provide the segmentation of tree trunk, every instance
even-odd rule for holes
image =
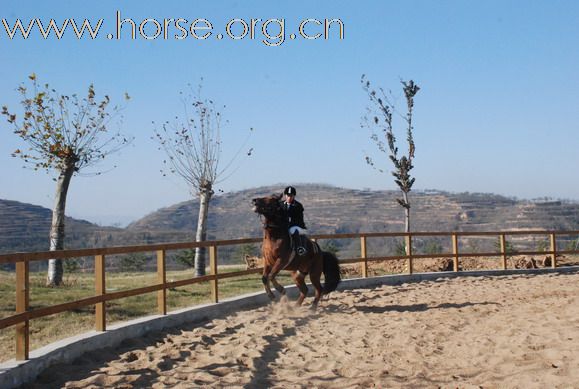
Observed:
[[[199,193],[200,202],[199,207],[199,214],[196,235],[196,242],[206,241],[206,226],[209,203],[213,194],[211,182],[201,187]],[[195,276],[201,276],[205,275],[206,257],[206,248],[202,247],[195,248],[194,266],[195,264]]]
[[[410,204],[408,200],[408,194],[407,192],[403,192],[403,198],[406,205],[408,206],[404,207],[405,211],[405,232],[408,233],[410,232]]]
[[[406,205],[406,207],[404,207],[405,215],[405,232],[408,233],[410,232],[410,204],[408,200],[408,194],[407,192],[403,192],[403,198]],[[406,255],[409,255],[410,252],[409,247],[406,247]]]
[[[55,198],[55,202],[52,215],[52,220],[50,232],[50,251],[62,250],[64,248],[65,228],[65,211],[67,194],[70,182],[75,170],[74,164],[61,170],[57,182]],[[49,259],[48,263],[47,286],[58,286],[62,284],[63,274],[63,266],[62,259]]]

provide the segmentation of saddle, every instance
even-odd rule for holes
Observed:
[[[294,233],[294,234],[290,236],[292,255],[303,256],[307,253],[307,241],[309,240],[306,235],[301,235],[297,232]]]
[[[301,235],[296,232],[290,236],[291,245],[292,253],[292,257],[296,256],[305,256],[308,252],[308,242],[312,242],[312,247],[315,253],[319,252],[320,248],[317,243],[310,240],[307,235]]]

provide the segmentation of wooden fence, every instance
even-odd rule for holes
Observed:
[[[167,289],[175,288],[202,282],[209,282],[211,286],[211,298],[216,304],[219,300],[219,280],[259,273],[261,268],[220,274],[218,270],[218,248],[222,246],[246,244],[261,242],[261,238],[177,243],[87,249],[5,254],[0,255],[0,264],[15,264],[16,276],[16,305],[15,314],[0,320],[0,329],[15,326],[16,360],[25,360],[29,358],[29,321],[35,319],[88,306],[95,305],[95,330],[106,331],[106,303],[113,300],[155,292],[157,293],[157,309],[159,314],[167,315]],[[551,267],[557,267],[557,255],[566,254],[578,254],[579,250],[558,250],[557,245],[557,237],[579,235],[579,231],[515,231],[493,232],[423,232],[401,233],[368,233],[317,235],[311,237],[316,240],[327,239],[360,239],[360,257],[339,260],[341,264],[359,263],[362,276],[368,278],[368,263],[373,261],[396,260],[407,260],[407,273],[413,273],[413,261],[427,258],[452,258],[454,271],[459,271],[460,257],[492,257],[500,256],[502,260],[502,269],[507,269],[508,250],[506,236],[520,235],[549,237],[550,247],[545,251],[517,251],[516,255],[551,255]],[[93,296],[65,303],[31,310],[29,306],[29,262],[51,259],[67,259],[67,258],[95,256],[95,292]],[[105,286],[106,276],[106,256],[137,252],[155,252],[157,260],[157,283],[139,288],[108,293]],[[198,247],[208,247],[210,266],[210,275],[168,282],[166,278],[166,253],[173,250],[192,249]],[[368,257],[367,240],[371,238],[389,238],[404,238],[407,250],[406,255]],[[434,254],[414,254],[412,250],[414,237],[449,237],[453,252]],[[459,251],[459,238],[465,236],[488,237],[498,238],[500,245],[500,252],[471,253]]]

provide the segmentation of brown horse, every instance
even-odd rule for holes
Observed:
[[[288,222],[281,205],[281,196],[273,195],[269,197],[257,198],[252,200],[253,210],[264,217],[263,227],[264,233],[262,248],[264,263],[262,280],[267,295],[273,300],[275,296],[270,287],[270,281],[281,295],[285,294],[285,288],[277,282],[276,277],[280,271],[285,270],[289,271],[300,292],[297,304],[302,304],[308,292],[304,277],[309,274],[310,280],[315,289],[315,296],[312,306],[315,310],[323,294],[328,294],[336,289],[341,279],[338,259],[331,253],[322,251],[318,244],[308,239],[306,246],[307,251],[302,257],[294,253],[291,246],[291,240],[288,230]],[[323,288],[320,281],[323,272],[325,281]]]

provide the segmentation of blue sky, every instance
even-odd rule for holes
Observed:
[[[32,72],[64,94],[81,93],[93,82],[98,93],[106,93],[118,103],[126,90],[133,98],[124,111],[123,131],[135,137],[134,145],[104,162],[102,169],[117,165],[115,170],[98,177],[74,177],[70,190],[66,213],[101,223],[126,222],[162,207],[190,198],[189,189],[176,177],[164,178],[160,173],[163,157],[151,140],[153,121],[162,122],[182,113],[178,93],[203,78],[205,95],[226,106],[224,116],[230,121],[224,130],[224,161],[235,151],[250,127],[255,129],[249,144],[255,151],[219,189],[228,191],[278,183],[320,182],[350,188],[396,189],[389,173],[381,174],[365,165],[364,154],[372,152],[381,166],[390,169],[390,162],[374,150],[369,131],[359,126],[368,102],[359,83],[363,73],[375,84],[400,94],[399,79],[414,79],[421,87],[415,107],[415,139],[417,147],[414,173],[417,189],[433,188],[452,191],[491,192],[523,198],[553,197],[579,200],[576,168],[579,164],[579,4],[575,1],[315,1],[172,1],[158,2],[114,1],[87,2],[69,1],[41,2],[3,0],[0,15],[10,26],[19,18],[25,25],[36,17],[47,23],[52,17],[60,24],[66,19],[104,21],[97,39],[76,39],[69,30],[60,41],[53,35],[46,40],[34,29],[28,39],[10,39],[0,25],[0,103],[18,111],[19,97],[15,89]],[[10,152],[22,145],[5,122],[0,122],[0,197],[52,207],[54,185],[49,175],[22,169],[22,161],[10,157]],[[107,39],[106,35],[115,32],[116,11],[138,23],[149,17],[161,22],[164,18],[207,19],[213,24],[214,34],[206,40],[146,39]],[[216,33],[223,33],[228,20],[284,18],[286,39],[280,46],[270,48],[257,39],[216,39]],[[302,20],[340,18],[344,25],[344,39],[288,39]]]

